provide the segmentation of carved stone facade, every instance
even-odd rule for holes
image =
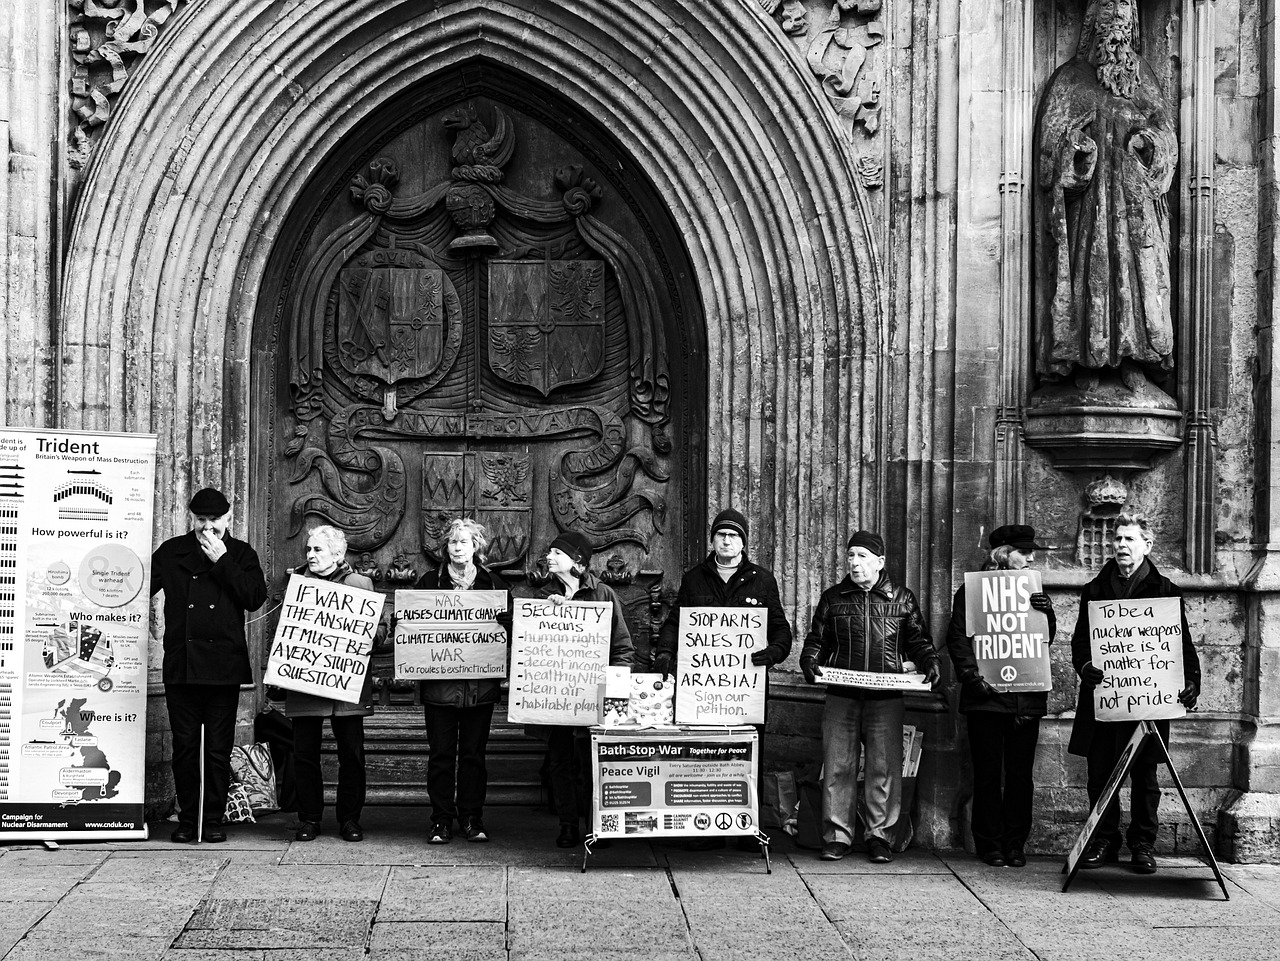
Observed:
[[[1149,451],[1111,445],[1083,402],[1073,441],[1037,414],[1034,360],[1035,112],[1054,71],[1076,53],[1087,3],[1025,0],[595,0],[485,4],[399,0],[245,0],[229,20],[221,3],[31,0],[6,40],[8,102],[38,105],[10,118],[5,190],[7,422],[153,432],[160,436],[158,536],[180,529],[189,492],[209,482],[227,487],[239,506],[236,531],[263,547],[274,577],[295,560],[299,527],[323,516],[352,532],[354,564],[389,591],[434,562],[432,541],[444,515],[474,511],[498,529],[500,561],[526,589],[539,579],[535,550],[557,530],[580,529],[595,541],[602,575],[621,587],[638,630],[661,612],[679,571],[704,549],[707,512],[732,503],[753,521],[752,557],[778,571],[788,612],[802,636],[821,588],[840,575],[838,546],[855,526],[884,531],[891,574],[915,589],[940,635],[959,576],[976,565],[993,525],[1031,522],[1051,547],[1042,562],[1065,642],[1080,587],[1106,557],[1109,519],[1121,503],[1154,519],[1157,563],[1183,587],[1206,678],[1199,714],[1176,727],[1174,757],[1221,854],[1250,860],[1280,859],[1273,811],[1280,807],[1280,411],[1274,387],[1280,148],[1280,26],[1262,0],[1141,0],[1142,55],[1170,111],[1180,157],[1167,192],[1173,364]],[[966,729],[948,696],[910,702],[911,718],[927,732],[917,837],[929,845],[965,843]],[[1062,642],[1039,754],[1036,851],[1060,850],[1083,813],[1083,764],[1064,751],[1077,688]],[[817,695],[783,664],[772,684],[769,764],[816,753]],[[162,807],[166,728],[155,716],[149,757]],[[1165,827],[1162,846],[1191,843],[1177,824]]]

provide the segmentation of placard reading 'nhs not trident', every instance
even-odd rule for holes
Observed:
[[[1032,570],[1005,570],[970,573],[965,574],[966,612],[966,630],[973,638],[974,653],[981,676],[1000,692],[1048,691],[1052,689],[1047,615],[1030,607],[1030,596],[1042,590],[1040,573]]]
[[[359,703],[384,600],[383,594],[295,573],[291,575],[282,604],[282,612],[264,675],[265,684],[351,703]]]

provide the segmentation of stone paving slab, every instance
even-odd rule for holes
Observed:
[[[443,921],[505,921],[507,914],[507,868],[499,866],[457,867],[392,867],[378,910],[378,922]]]
[[[114,884],[136,884],[143,880],[150,885],[162,885],[166,887],[192,885],[209,885],[217,878],[218,874],[230,861],[225,857],[193,857],[184,855],[178,857],[157,855],[132,857],[114,856],[100,866],[86,879],[86,883],[101,888]]]
[[[248,949],[193,949],[171,948],[163,956],[163,961],[320,961],[320,957],[325,961],[365,961],[367,956],[363,948],[326,949],[323,956],[318,956],[313,949],[278,949],[270,950]]]
[[[27,903],[11,902],[4,904],[0,911],[0,958],[4,957],[11,948],[24,937],[28,930],[38,923],[43,916],[54,906],[53,902],[32,901]]]
[[[11,862],[7,860],[0,862],[0,906],[0,911],[9,911],[9,902],[40,901],[55,901],[69,892],[95,870],[97,864],[74,863],[70,864],[56,863],[38,865],[16,861]]]
[[[317,899],[321,900],[332,899],[338,894],[349,900],[380,900],[389,872],[388,868],[380,866],[348,865],[281,865],[277,867],[233,862],[223,869],[213,887],[211,896],[216,898],[271,899],[286,897],[292,900]]]
[[[786,861],[803,874],[864,874],[873,876],[890,875],[946,875],[951,873],[946,863],[933,853],[910,851],[895,855],[893,861],[888,864],[871,864],[865,854],[854,852],[839,861],[822,861],[816,852],[798,850],[786,854]]]
[[[69,943],[65,936],[46,937],[38,934],[26,938],[20,942],[5,956],[4,961],[62,961],[99,958],[111,961],[149,961],[163,958],[169,946],[169,939],[136,936],[105,941],[86,938]]]
[[[477,950],[488,953],[506,951],[507,927],[506,922],[384,922],[379,919],[373,926],[369,947],[371,951],[429,951],[433,953],[462,946],[469,950]]]

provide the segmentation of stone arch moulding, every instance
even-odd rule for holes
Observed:
[[[877,523],[879,495],[876,418],[882,400],[883,296],[866,201],[856,184],[853,156],[832,111],[779,29],[752,0],[604,0],[547,4],[537,0],[420,3],[416,0],[250,0],[229,21],[221,4],[195,4],[183,11],[135,77],[92,160],[75,209],[65,266],[58,417],[64,427],[156,432],[160,441],[158,524],[162,535],[181,528],[186,501],[194,487],[221,482],[240,505],[250,503],[251,331],[262,276],[286,213],[325,156],[380,105],[445,68],[486,57],[559,92],[599,118],[654,186],[684,238],[708,325],[707,504],[736,504],[755,522],[752,555],[778,570],[791,615],[807,613],[838,554],[830,548],[853,523]],[[238,519],[253,537],[256,520]]]

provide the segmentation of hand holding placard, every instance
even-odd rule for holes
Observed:
[[[1187,711],[1179,700],[1184,688],[1182,648],[1181,597],[1089,602],[1091,662],[1103,675],[1093,690],[1095,716],[1099,721],[1152,720],[1183,717]]]

